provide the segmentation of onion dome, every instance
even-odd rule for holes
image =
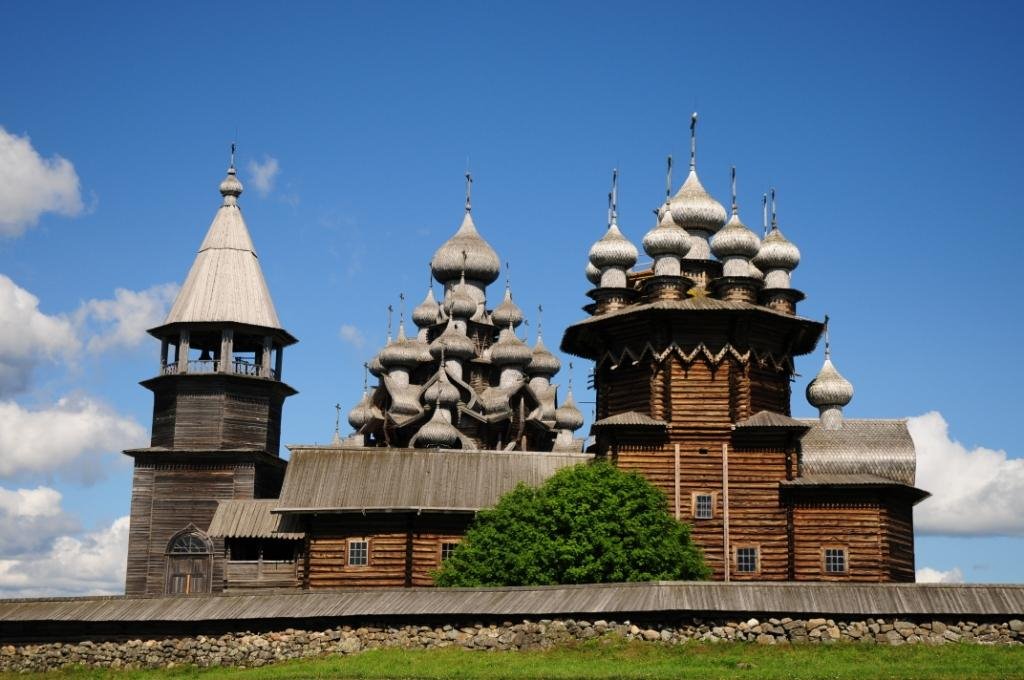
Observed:
[[[796,268],[800,260],[800,251],[793,243],[786,239],[777,226],[773,226],[763,240],[760,248],[753,261],[756,266],[763,271],[776,270],[790,271]]]
[[[532,353],[529,347],[517,336],[510,326],[507,331],[502,333],[500,339],[490,349],[490,356],[492,363],[498,366],[513,365],[525,366],[532,359]]]
[[[473,296],[466,291],[465,275],[461,274],[459,283],[452,287],[446,296],[444,303],[444,309],[449,316],[462,319],[470,318],[477,311],[478,305]]]
[[[381,354],[383,353],[383,349],[373,357],[367,366],[369,372],[376,377],[380,377],[384,372],[384,368],[381,362]],[[384,349],[391,345],[390,338]]]
[[[845,406],[851,401],[854,393],[853,385],[837,371],[827,355],[823,365],[817,376],[807,385],[806,396],[809,403],[817,408],[822,409]]]
[[[363,397],[359,402],[348,414],[348,421],[351,427],[358,431],[369,422],[372,416],[372,411],[370,401],[369,391],[364,391]]]
[[[562,429],[574,431],[582,427],[584,421],[583,416],[577,407],[574,401],[571,389],[569,389],[565,402],[555,410],[555,421],[557,429]]]
[[[431,355],[435,360],[440,358],[443,352],[446,357],[456,359],[469,359],[476,355],[476,347],[474,342],[456,328],[450,320],[444,331],[430,344],[429,349]]]
[[[220,193],[225,198],[225,204],[234,204],[239,196],[243,193],[243,185],[237,177],[236,170],[233,163],[227,172],[227,175],[219,186]]]
[[[673,222],[670,212],[666,209],[660,212],[659,223],[644,236],[643,246],[646,253],[653,258],[661,256],[685,257],[690,249],[690,237],[688,233]]]
[[[434,296],[433,288],[431,287],[423,301],[415,307],[412,313],[412,318],[415,324],[419,328],[427,328],[437,323],[439,314],[440,308]]]
[[[434,277],[443,283],[455,280],[464,272],[467,279],[483,282],[486,285],[494,282],[500,274],[500,261],[495,251],[478,233],[468,209],[461,225],[455,234],[436,251],[431,260],[431,270]]]
[[[556,374],[561,368],[561,364],[558,358],[546,348],[543,342],[542,337],[538,334],[537,340],[533,349],[530,361],[526,368],[527,375],[538,376],[549,378]]]
[[[405,336],[404,323],[400,322],[397,341],[384,348],[379,355],[380,362],[385,371],[397,367],[412,367],[418,364],[422,350],[417,343],[411,341]]]
[[[427,403],[433,403],[443,408],[449,408],[455,406],[461,397],[458,388],[449,381],[446,373],[442,367],[438,374],[438,380],[429,386],[424,393],[424,401]]]
[[[738,215],[738,211],[734,208],[731,218],[721,230],[713,236],[710,242],[711,249],[715,256],[721,259],[729,257],[741,257],[747,259],[753,258],[759,251],[761,245],[760,240],[755,233],[742,223]]]
[[[492,323],[499,328],[504,328],[509,327],[516,328],[523,322],[524,318],[522,310],[512,299],[510,287],[506,286],[503,300],[494,310],[491,315]]]
[[[442,417],[440,407],[436,407],[431,417],[420,429],[415,436],[415,447],[420,448],[450,448],[459,442],[459,432],[452,424]]]
[[[603,237],[591,246],[589,253],[590,263],[599,270],[610,267],[628,269],[636,263],[638,255],[637,249],[619,230],[617,223],[613,221]]]
[[[676,225],[685,229],[695,229],[713,233],[719,230],[726,222],[726,210],[722,205],[707,193],[697,176],[696,170],[691,167],[688,177],[675,196],[671,199],[670,208],[673,220]]]
[[[601,274],[600,270],[596,267],[588,260],[585,270],[585,276],[590,283],[596,286],[600,284]]]

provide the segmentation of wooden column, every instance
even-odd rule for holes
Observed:
[[[190,330],[186,328],[180,331],[180,336],[178,348],[178,374],[188,373],[188,361],[190,342]]]
[[[165,338],[161,339],[160,362],[161,374],[163,373],[168,361],[169,341]]]
[[[260,369],[260,377],[267,378],[271,377],[271,360],[272,338],[266,335],[263,340]]]
[[[728,461],[728,444],[722,443],[722,450],[723,501],[723,516],[724,582],[730,582],[731,561],[729,527],[729,484]]]
[[[279,346],[276,353],[275,370],[276,375],[275,378],[280,381],[282,378],[283,350],[283,346]]]
[[[681,519],[680,496],[680,447],[677,442],[674,446],[674,514],[677,521]]]
[[[222,331],[222,337],[220,357],[218,365],[218,372],[223,373],[228,373],[233,372],[233,329],[228,328]]]

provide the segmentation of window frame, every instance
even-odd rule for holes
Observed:
[[[346,539],[346,544],[345,567],[361,569],[370,566],[371,560],[371,542],[369,538],[363,537],[354,537]],[[365,547],[365,562],[356,564],[352,563],[352,549],[356,543],[362,543]]]
[[[848,546],[840,544],[826,544],[821,547],[820,555],[821,561],[821,571],[824,576],[845,576],[850,574],[850,552]],[[842,552],[843,558],[843,571],[832,571],[828,569],[828,551],[837,550]]]
[[[759,544],[740,544],[733,547],[733,574],[741,576],[753,576],[760,575],[761,571],[761,549]],[[749,571],[740,569],[740,550],[754,550],[754,569]]]
[[[443,565],[447,558],[445,556],[445,546],[452,546],[451,550],[452,554],[462,542],[459,540],[441,540],[439,543],[439,564]]]
[[[716,518],[716,512],[718,501],[718,492],[714,491],[695,491],[691,493],[691,510],[690,515],[692,519],[699,520],[710,520]],[[698,517],[698,496],[710,496],[711,500],[710,511],[710,516],[706,517]]]

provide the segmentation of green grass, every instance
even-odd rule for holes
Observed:
[[[481,652],[451,648],[436,650],[377,649],[346,657],[339,656],[289,662],[253,669],[216,668],[203,670],[191,668],[151,671],[107,671],[76,669],[43,675],[22,675],[18,678],[61,678],[78,679],[114,677],[118,680],[177,678],[225,678],[243,680],[298,678],[437,678],[710,678],[825,678],[865,680],[896,678],[1024,678],[1024,647],[965,645],[883,647],[872,645],[846,644],[767,647],[738,643],[710,645],[692,643],[673,647],[605,639],[541,651],[517,652]]]

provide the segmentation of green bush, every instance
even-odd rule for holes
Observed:
[[[666,580],[706,579],[710,574],[699,548],[691,543],[689,526],[675,520],[668,511],[665,496],[639,474],[624,472],[607,463],[599,462],[562,469],[537,489],[521,484],[504,496],[494,508],[480,512],[463,541],[435,575],[436,584],[449,587],[539,585]]]

